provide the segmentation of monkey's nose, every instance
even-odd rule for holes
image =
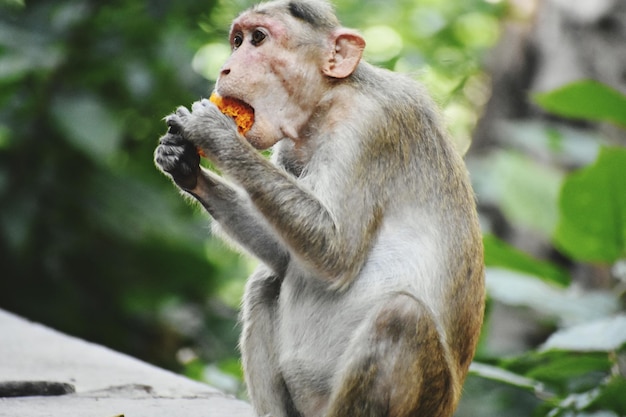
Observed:
[[[230,69],[226,68],[225,68],[221,70],[220,74],[221,76],[225,76],[229,74],[231,71]]]

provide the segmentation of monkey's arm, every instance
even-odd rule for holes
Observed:
[[[162,137],[155,153],[155,161],[158,167],[170,176],[179,187],[196,198],[218,223],[223,231],[241,246],[274,270],[277,275],[281,277],[288,262],[288,252],[272,232],[267,224],[245,193],[238,190],[214,173],[200,167],[196,147],[175,131],[168,133]]]
[[[349,284],[361,269],[382,216],[382,210],[376,208],[372,199],[362,199],[352,206],[344,204],[336,204],[330,209],[310,191],[298,184],[294,178],[277,168],[264,158],[236,132],[236,128],[231,119],[225,116],[210,102],[204,100],[193,104],[191,113],[183,106],[167,118],[168,124],[176,126],[183,132],[183,136],[202,149],[218,168],[234,179],[244,188],[252,202],[268,223],[274,227],[291,252],[334,286],[339,287]]]
[[[221,178],[208,170],[202,169],[197,186],[188,192],[195,197],[219,224],[217,231],[222,231],[239,245],[273,269],[278,276],[283,276],[289,257],[288,253],[284,246],[278,241],[268,225],[247,196],[229,185]]]

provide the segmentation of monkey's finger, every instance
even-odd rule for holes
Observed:
[[[216,107],[214,104],[207,99],[202,99],[202,100],[194,102],[192,105],[192,112],[197,112],[201,110],[206,110],[210,108],[211,107]]]
[[[182,146],[185,141],[185,139],[179,134],[168,131],[168,133],[160,138],[158,142],[162,145],[175,146]]]
[[[215,106],[215,104],[208,99],[204,98],[200,101],[200,104],[205,107],[211,106]]]
[[[179,125],[183,124],[178,114],[174,113],[171,114],[165,117],[165,121],[168,126]]]
[[[168,133],[175,134],[173,135],[182,134],[183,129],[182,128],[182,121],[179,116],[175,113],[169,115],[165,118],[166,124],[168,127]]]
[[[185,120],[191,113],[190,112],[187,108],[183,106],[179,106],[176,110],[174,114],[178,116],[181,120]]]

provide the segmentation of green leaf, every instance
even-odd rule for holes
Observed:
[[[558,196],[564,175],[561,171],[542,163],[538,163],[520,152],[501,150],[494,153],[472,167],[472,178],[475,190],[481,201],[498,207],[509,222],[534,231],[547,238],[553,235],[558,221]]]
[[[547,236],[553,234],[558,220],[557,199],[562,180],[562,174],[553,168],[539,163],[526,156],[517,153],[503,152],[499,154],[493,172],[499,172],[494,180],[501,193],[501,208],[507,218],[511,221],[522,225]]]
[[[64,138],[75,147],[97,162],[110,157],[119,149],[122,139],[123,127],[121,123],[109,109],[95,95],[83,94],[82,95],[57,97],[53,102],[52,112],[57,123],[64,134]]]
[[[624,393],[626,389],[626,380],[620,377],[616,377],[605,384],[599,384],[595,387],[587,391],[569,395],[560,401],[552,411],[540,415],[571,417],[616,417],[626,415],[626,397]]]
[[[606,409],[614,411],[619,415],[622,416],[626,415],[626,394],[626,379],[620,377],[616,377],[609,382],[606,386],[602,387],[600,393],[592,402],[589,409],[604,410]]]
[[[544,393],[544,387],[542,383],[495,366],[474,362],[473,362],[470,367],[469,373],[487,379],[497,381],[505,384],[514,386],[531,392],[537,394]]]
[[[613,313],[619,309],[619,303],[615,295],[609,292],[596,291],[581,293],[574,292],[537,279],[532,276],[516,271],[495,267],[488,267],[486,271],[486,286],[490,297],[507,305],[528,307],[548,317],[558,319],[559,322],[570,325],[585,322],[595,318],[601,318]]]
[[[542,350],[558,349],[563,350],[588,352],[595,351],[611,352],[616,350],[626,344],[626,315],[619,315],[614,317],[602,319],[568,328],[553,333],[541,347]]]
[[[530,351],[517,357],[509,358],[500,361],[497,365],[509,371],[546,384],[558,395],[563,395],[574,390],[580,392],[593,388],[602,382],[610,372],[613,363],[608,352],[574,352],[559,350],[551,350],[549,351]]]
[[[23,0],[0,0],[0,7],[6,7],[21,8],[25,7],[25,1]]]
[[[582,376],[588,373],[596,372],[609,373],[612,364],[607,355],[589,354],[571,354],[557,358],[553,358],[544,365],[535,368],[526,373],[526,376],[540,381],[555,383],[566,383],[574,378]]]
[[[570,277],[566,271],[550,263],[536,259],[492,235],[486,235],[483,239],[485,250],[485,262],[486,266],[501,267],[530,274],[540,278],[544,281],[554,283],[563,286],[567,286],[570,281]]]
[[[601,388],[597,387],[584,392],[571,394],[560,401],[557,405],[557,407],[545,415],[552,417],[618,417],[613,414],[602,411],[599,413],[588,414],[590,413],[582,413],[578,410],[585,410],[595,401],[600,394]]]
[[[608,86],[592,80],[584,80],[572,83],[550,92],[535,94],[532,97],[534,101],[546,110],[560,116],[571,118],[614,123],[626,128],[626,96]]]
[[[592,165],[570,175],[563,184],[559,200],[560,218],[554,238],[561,250],[578,260],[589,262],[605,262],[612,263],[626,255],[626,183],[624,175],[626,171],[626,148],[603,148],[596,162]]]

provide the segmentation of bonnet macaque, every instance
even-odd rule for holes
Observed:
[[[369,65],[361,59],[365,42],[357,32],[341,27],[328,2],[311,0],[278,0],[253,7],[234,20],[230,33],[232,53],[220,72],[215,91],[221,96],[240,100],[254,109],[254,124],[243,136],[234,122],[207,99],[192,104],[191,111],[182,106],[165,119],[169,129],[155,152],[156,163],[186,193],[196,198],[213,217],[216,231],[258,259],[261,264],[247,282],[242,311],[241,351],[249,397],[257,414],[276,417],[403,416],[442,417],[453,415],[477,343],[484,309],[483,251],[472,189],[462,160],[447,136],[436,109],[422,87],[409,78]],[[212,162],[220,174],[199,166],[198,148]],[[257,151],[273,147],[270,161]]]

